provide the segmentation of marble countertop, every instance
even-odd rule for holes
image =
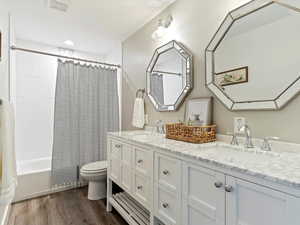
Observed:
[[[149,147],[154,147],[164,151],[173,153],[182,156],[188,157],[220,167],[228,169],[264,179],[269,181],[278,183],[295,188],[300,189],[300,153],[286,152],[266,152],[262,151],[258,148],[246,149],[240,146],[233,146],[224,142],[218,142],[203,144],[195,144],[167,139],[163,135],[146,131],[124,131],[118,132],[109,133],[109,135],[138,143],[143,144]]]

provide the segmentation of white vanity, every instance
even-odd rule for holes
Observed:
[[[290,153],[262,152],[257,149],[247,150],[241,147],[236,147],[221,142],[199,145],[166,139],[163,135],[155,134],[145,131],[131,131],[127,132],[109,133],[108,138],[108,212],[113,205],[130,224],[143,224],[135,221],[126,210],[119,205],[112,195],[112,181],[118,185],[141,205],[149,211],[149,223],[158,224],[158,220],[167,225],[271,225],[300,225],[300,153]]]

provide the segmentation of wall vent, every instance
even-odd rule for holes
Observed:
[[[47,4],[49,8],[57,10],[64,12],[66,12],[68,10],[70,2],[70,0],[47,0]]]

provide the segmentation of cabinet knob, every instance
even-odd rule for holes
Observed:
[[[164,170],[163,173],[164,175],[168,175],[169,173],[169,171],[168,170]]]
[[[144,187],[140,185],[141,186],[137,186],[137,189],[140,190]]]
[[[139,164],[143,162],[143,161],[144,160],[140,159],[137,161]]]
[[[226,185],[225,187],[225,191],[228,192],[232,192],[233,191],[233,187],[230,185]]]
[[[116,144],[115,147],[117,148],[121,148],[123,146],[119,144]]]
[[[169,204],[167,203],[163,203],[162,206],[164,208],[168,208],[169,206]]]
[[[214,183],[214,184],[216,188],[221,188],[223,185],[223,183],[219,181],[217,182]]]

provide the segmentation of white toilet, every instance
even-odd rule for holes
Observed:
[[[80,174],[82,178],[89,182],[88,187],[88,199],[91,200],[97,200],[102,199],[106,197],[106,187],[107,167],[107,161],[99,161],[91,163],[90,163],[83,166],[80,170]]]

